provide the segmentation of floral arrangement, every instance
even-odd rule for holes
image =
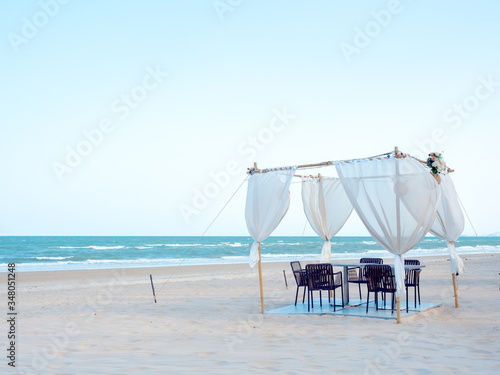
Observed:
[[[434,152],[430,153],[428,158],[427,161],[427,166],[431,168],[432,173],[437,174],[445,170],[446,168],[446,164],[443,159],[442,157],[442,153],[441,153]]]

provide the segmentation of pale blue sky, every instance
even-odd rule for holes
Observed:
[[[447,163],[458,171],[452,175],[460,196],[479,234],[500,231],[498,187],[498,144],[500,140],[500,2],[492,0],[472,2],[440,1],[287,1],[246,0],[121,1],[45,0],[2,2],[0,16],[1,81],[0,148],[2,182],[0,235],[200,235],[246,177],[243,171],[255,161],[262,167],[316,162],[366,156],[390,151],[394,146],[419,156],[427,151],[444,151]],[[207,235],[247,235],[244,219],[244,184]],[[275,235],[302,235],[305,219],[301,208],[299,184],[292,185],[292,208]],[[97,144],[86,148],[84,132],[95,134],[102,121],[108,121],[107,133],[94,139]],[[358,219],[354,217],[338,235],[366,234]],[[233,175],[213,192],[212,178],[227,168],[228,162]],[[68,167],[66,158],[80,146],[87,155]],[[198,191],[212,192],[212,197],[192,205]],[[249,137],[259,136],[266,142],[257,151]],[[346,57],[346,44],[360,52]],[[284,111],[289,117],[284,124],[275,114]],[[473,234],[468,224],[465,234]],[[359,30],[372,36],[359,36]]]

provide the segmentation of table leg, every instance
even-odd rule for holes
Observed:
[[[349,292],[348,273],[348,268],[349,267],[345,266],[343,268],[343,287],[344,293],[343,291],[344,299],[344,305],[348,305],[349,303]]]

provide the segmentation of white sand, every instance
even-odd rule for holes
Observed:
[[[422,258],[427,267],[422,272],[421,286],[422,300],[426,302],[442,302],[443,306],[404,319],[400,326],[393,320],[331,316],[297,316],[261,315],[257,271],[251,271],[247,265],[86,271],[38,272],[18,274],[17,369],[7,367],[8,360],[2,355],[1,373],[50,374],[148,374],[199,373],[220,374],[265,373],[288,374],[321,373],[389,374],[401,371],[412,374],[500,373],[500,293],[499,288],[500,256],[485,255],[465,258],[467,272],[459,277],[460,309],[455,309],[449,263],[445,258]],[[264,287],[268,309],[292,304],[295,296],[295,284],[288,264],[264,264]],[[158,302],[154,305],[149,279],[150,272],[155,280]],[[284,289],[283,268],[287,271],[289,289]],[[353,285],[350,292],[357,296],[357,286]],[[7,326],[3,318],[2,332],[6,332]],[[7,342],[6,334],[2,334],[2,345]]]

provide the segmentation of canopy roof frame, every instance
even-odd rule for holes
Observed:
[[[274,171],[284,170],[288,170],[292,168],[301,169],[321,168],[335,165],[343,162],[347,163],[366,160],[371,160],[376,159],[380,160],[383,158],[388,158],[392,157],[399,158],[411,157],[423,164],[427,166],[427,162],[419,159],[409,154],[404,153],[400,151],[397,145],[394,150],[390,152],[374,156],[362,158],[343,160],[320,162],[321,163],[306,164],[295,166],[288,166],[259,169],[256,162],[253,168],[247,168],[247,173],[250,175],[257,173],[266,173]],[[454,170],[446,166],[446,171],[449,173],[454,172]],[[296,175],[293,177],[315,177],[313,176],[308,176]]]

